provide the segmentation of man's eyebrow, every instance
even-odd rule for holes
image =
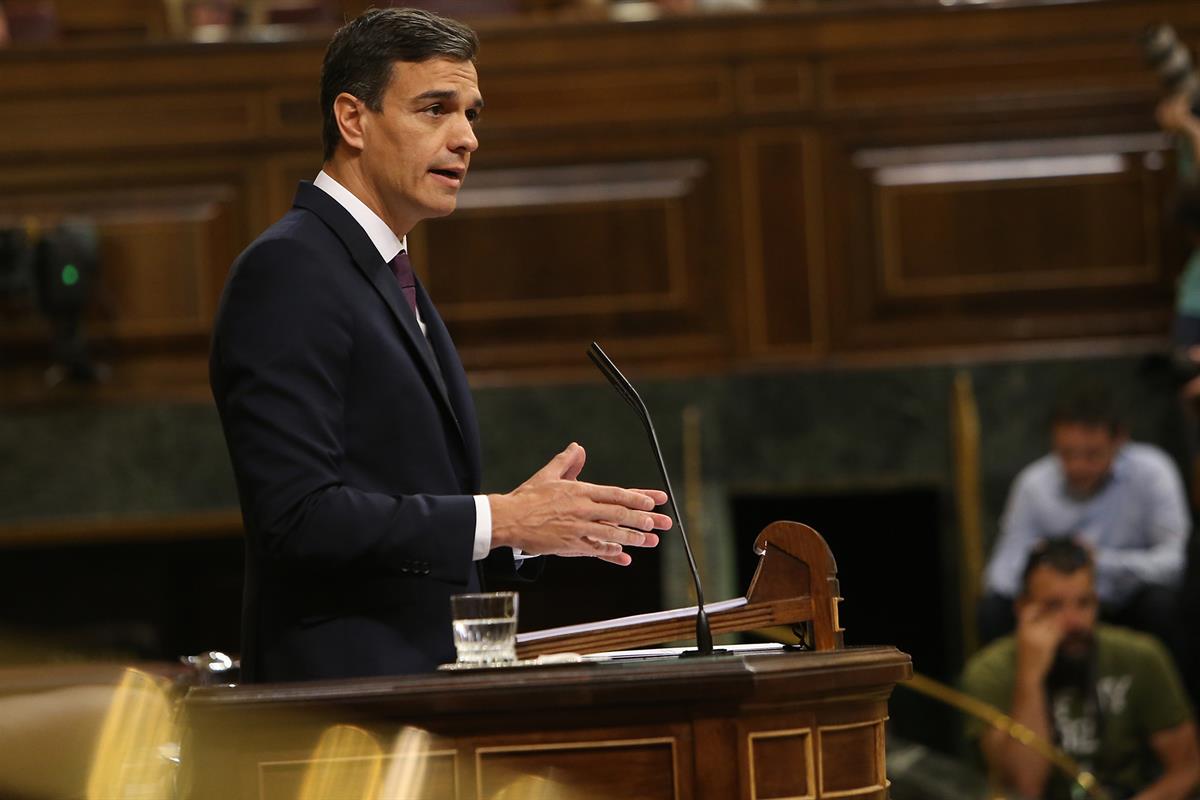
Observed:
[[[434,89],[422,93],[412,98],[416,101],[433,100],[449,101],[458,99],[458,91],[450,89]],[[472,107],[477,109],[481,109],[485,106],[482,98],[477,98]]]

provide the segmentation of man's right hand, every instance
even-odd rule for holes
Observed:
[[[1063,631],[1057,614],[1040,604],[1028,603],[1019,610],[1016,634],[1018,678],[1038,682],[1043,680],[1053,664],[1059,644],[1063,636]]]
[[[1200,131],[1200,120],[1191,112],[1191,97],[1186,94],[1176,94],[1168,97],[1160,102],[1156,109],[1156,119],[1161,128],[1169,132],[1193,135]]]
[[[672,518],[652,510],[667,501],[667,495],[660,490],[626,489],[576,481],[587,456],[582,446],[573,443],[511,493],[488,496],[492,514],[492,547],[510,546],[530,555],[591,556],[626,567],[632,560],[623,547],[655,547],[659,540],[655,530],[670,530]]]

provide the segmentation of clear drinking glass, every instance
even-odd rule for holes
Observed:
[[[512,663],[516,661],[516,638],[518,603],[518,595],[514,591],[455,595],[451,597],[453,633],[457,656],[457,664],[461,666],[480,666]]]

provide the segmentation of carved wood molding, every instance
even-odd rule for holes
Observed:
[[[235,510],[217,510],[167,515],[132,515],[103,518],[53,518],[0,524],[0,548],[21,548],[123,542],[158,542],[241,537],[243,532],[241,513]]]

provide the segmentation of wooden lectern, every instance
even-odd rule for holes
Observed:
[[[191,689],[184,703],[187,727],[179,795],[194,798],[312,799],[335,791],[336,797],[450,800],[658,800],[782,800],[887,797],[884,741],[887,701],[896,682],[912,677],[911,658],[891,647],[843,648],[837,621],[837,569],[824,540],[807,526],[787,522],[768,525],[755,544],[761,560],[746,598],[708,605],[714,634],[780,625],[804,626],[813,650],[783,649],[690,658],[654,657],[328,682]],[[519,638],[519,654],[611,651],[683,638],[693,631],[693,608],[525,634]]]

